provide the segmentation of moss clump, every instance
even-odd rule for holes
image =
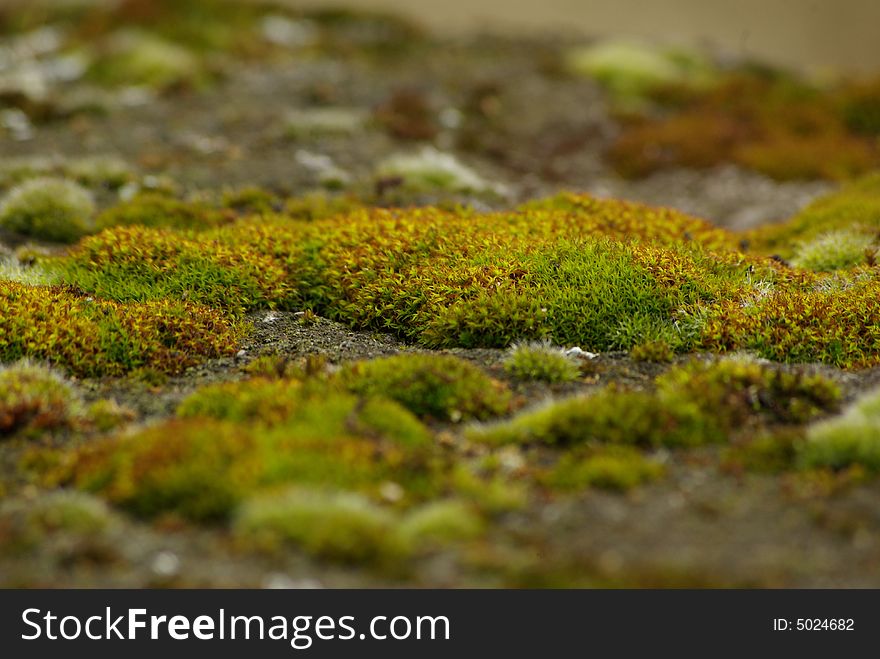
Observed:
[[[877,347],[880,342],[880,282],[869,277],[817,286],[807,290],[796,288],[770,288],[766,293],[751,298],[722,300],[705,310],[701,330],[703,347],[715,351],[723,351],[743,349],[755,351],[761,357],[786,362],[822,362],[844,368],[864,367],[880,363]]]
[[[235,313],[240,313],[259,306],[290,306],[295,296],[289,281],[290,275],[283,257],[276,257],[274,252],[266,253],[240,244],[235,247],[211,240],[209,235],[178,234],[167,229],[154,229],[132,226],[115,228],[90,237],[80,243],[64,266],[67,279],[97,296],[121,301],[171,299],[185,299]],[[266,230],[254,228],[252,239]],[[277,250],[284,250],[285,244],[276,242]]]
[[[796,215],[784,223],[762,227],[750,233],[748,237],[754,249],[768,253],[775,252],[787,257],[796,253],[799,247],[827,234],[845,231],[874,236],[880,228],[880,174],[875,173],[848,184],[838,191],[817,199]],[[837,248],[830,244],[828,248]]]
[[[808,242],[799,245],[792,259],[792,264],[797,267],[819,272],[827,272],[850,268],[871,262],[875,262],[877,249],[874,236],[850,230],[840,230],[821,235]]]
[[[49,285],[57,282],[58,275],[37,263],[29,264],[14,258],[10,258],[0,257],[0,281],[10,281],[30,286]]]
[[[409,546],[416,547],[435,547],[476,538],[483,534],[485,527],[483,519],[465,502],[457,500],[445,500],[426,504],[411,511],[400,523],[398,531]]]
[[[43,478],[50,483],[64,483],[98,494],[136,514],[147,517],[171,512],[196,521],[225,520],[237,504],[261,490],[287,484],[304,484],[377,493],[384,482],[393,480],[401,485],[408,496],[420,497],[436,489],[430,458],[430,434],[404,410],[389,401],[360,400],[354,396],[323,391],[305,397],[283,422],[256,424],[248,420],[238,423],[202,417],[175,420],[147,428],[137,433],[103,438],[45,460]]]
[[[645,456],[639,450],[625,446],[614,446],[590,451],[577,450],[567,453],[561,457],[555,466],[540,478],[541,482],[554,489],[575,490],[592,487],[617,491],[628,491],[638,486],[661,478],[665,471],[663,464]]]
[[[467,435],[473,440],[495,444],[520,443],[539,443],[564,446],[588,442],[662,446],[695,445],[724,438],[721,430],[712,418],[704,415],[696,404],[679,399],[665,400],[647,392],[629,392],[608,388],[589,396],[574,397],[524,412],[509,421],[491,425],[471,428]]]
[[[206,417],[237,422],[261,423],[267,425],[276,425],[290,418],[292,414],[302,403],[305,397],[302,390],[302,383],[296,380],[270,380],[257,378],[247,381],[216,384],[203,387],[184,399],[177,409],[177,415],[182,418],[199,417]]]
[[[59,534],[69,538],[90,541],[109,530],[114,523],[114,516],[104,502],[88,494],[72,491],[57,491],[42,494],[34,500],[7,499],[0,507],[0,552],[9,553],[37,550],[46,543],[49,536]]]
[[[428,192],[499,193],[503,190],[499,185],[488,182],[473,170],[460,162],[453,156],[430,147],[425,147],[415,154],[399,154],[393,155],[379,163],[376,169],[376,177],[380,179],[400,179],[406,188],[415,192]]]
[[[762,415],[767,421],[793,423],[802,422],[823,411],[834,409],[841,394],[835,384],[821,377],[789,372],[745,360],[723,360],[714,364],[696,363],[671,370],[658,378],[656,392],[623,391],[610,387],[589,396],[574,397],[522,413],[509,421],[494,425],[471,428],[469,435],[472,439],[492,443],[537,443],[567,445],[589,442],[646,446],[689,446],[725,440],[755,414]]]
[[[159,90],[185,86],[194,87],[205,83],[209,79],[200,59],[185,47],[146,32],[129,30],[113,35],[106,46],[107,52],[95,60],[87,74],[91,79],[105,85],[140,85]]]
[[[125,304],[89,298],[74,289],[63,287],[33,287],[9,281],[0,281],[0,360],[10,361],[25,357],[50,361],[78,375],[118,375],[147,364],[164,372],[177,373],[206,358],[227,355],[235,351],[242,330],[218,313],[189,303],[161,300],[144,303]]]
[[[780,180],[808,178],[848,179],[868,172],[880,165],[880,151],[870,138],[850,128],[841,117],[837,103],[847,95],[847,87],[824,91],[792,77],[767,75],[759,72],[737,71],[727,75],[716,85],[704,90],[687,89],[679,85],[656,90],[649,95],[668,109],[651,117],[639,116],[629,118],[609,155],[619,172],[626,176],[639,177],[669,166],[711,167],[720,163],[731,162],[752,168]]]
[[[576,359],[568,355],[563,349],[552,346],[549,342],[534,342],[525,344],[516,344],[512,346],[504,360],[504,368],[506,372],[514,377],[525,380],[537,380],[552,383],[568,382],[577,379],[580,374],[580,367]]]
[[[296,138],[331,136],[343,136],[350,135],[363,129],[367,122],[366,113],[356,108],[330,107],[320,107],[291,110],[285,118],[285,128],[288,136]]]
[[[407,552],[394,531],[395,517],[359,494],[344,492],[331,492],[316,490],[293,489],[281,493],[262,496],[245,502],[237,513],[234,523],[235,533],[248,544],[271,550],[280,550],[286,545],[294,545],[319,558],[347,563],[374,563],[399,558]]]
[[[713,362],[695,361],[682,367],[672,369],[657,378],[658,395],[667,399],[680,398],[695,402],[706,415],[713,415],[724,428],[738,428],[757,415],[770,423],[804,423],[819,414],[836,410],[841,396],[840,388],[832,381],[820,375],[811,375],[801,369],[787,369],[746,358],[729,358]]]
[[[649,44],[623,40],[605,40],[594,44],[571,49],[566,55],[566,67],[574,74],[592,77],[609,90],[617,104],[625,108],[638,108],[645,104],[651,92],[669,85],[678,85],[701,88],[711,85],[715,77],[712,64],[697,54],[653,46]]]
[[[807,431],[806,441],[798,445],[798,460],[803,467],[829,467],[833,469],[842,469],[852,466],[860,466],[872,472],[880,472],[880,392],[874,391],[860,398],[841,415],[810,426]]]
[[[29,435],[60,428],[69,428],[76,424],[83,412],[83,403],[73,386],[55,371],[45,366],[24,360],[0,369],[0,437],[23,434]]]
[[[228,223],[234,219],[234,215],[230,212],[216,209],[203,202],[186,202],[158,193],[145,192],[137,195],[132,199],[117,205],[100,214],[96,219],[97,230],[118,226],[170,227],[182,229],[205,229]]]
[[[0,204],[0,227],[19,234],[56,242],[73,242],[93,229],[92,217],[95,207],[91,194],[79,184],[65,179],[44,177],[31,179],[10,190]]]
[[[406,354],[351,364],[340,376],[344,386],[357,393],[375,396],[382,395],[395,400],[415,414],[442,420],[484,419],[505,413],[509,408],[511,395],[504,385],[488,377],[477,367],[456,357],[439,355]]]
[[[636,361],[662,363],[671,362],[674,357],[674,351],[668,342],[664,340],[654,340],[635,345],[630,352],[630,358]]]

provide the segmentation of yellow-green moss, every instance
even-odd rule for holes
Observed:
[[[482,535],[485,530],[485,523],[479,514],[468,504],[459,500],[444,500],[425,504],[409,512],[399,525],[398,532],[409,546],[418,548],[423,547],[430,548],[473,539]]]
[[[474,440],[496,444],[515,443],[541,443],[555,445],[567,445],[587,442],[649,446],[689,446],[725,440],[755,414],[771,422],[802,422],[821,412],[835,409],[840,393],[836,385],[824,378],[791,372],[745,360],[723,360],[716,363],[698,362],[671,370],[658,378],[656,392],[622,391],[610,386],[591,395],[574,397],[523,412],[509,421],[469,429],[468,436]]]
[[[191,400],[183,406],[194,414],[208,413],[227,418],[239,418],[240,423],[197,416],[158,424],[135,433],[97,439],[78,448],[49,455],[37,468],[48,483],[68,483],[80,489],[95,492],[143,517],[170,511],[195,520],[224,519],[241,500],[263,489],[288,483],[355,489],[375,493],[389,479],[400,484],[409,497],[420,498],[438,487],[431,463],[430,435],[413,417],[393,402],[322,391],[303,397],[283,420],[280,414],[255,424],[251,415],[259,413],[271,400],[260,406],[246,404],[228,413],[215,404],[221,395],[233,400],[244,392],[249,383],[244,382],[239,391],[212,388],[201,409]],[[264,396],[273,395],[264,382],[257,382]]]
[[[504,368],[506,372],[514,377],[524,380],[537,380],[552,383],[567,382],[577,379],[580,374],[580,367],[576,357],[569,356],[563,349],[555,347],[547,342],[533,342],[524,344],[515,344],[509,351],[504,361]]]
[[[84,406],[81,398],[73,385],[56,372],[44,366],[25,360],[0,369],[0,438],[13,435],[32,435],[60,428],[72,428],[83,416]]]
[[[407,548],[395,532],[395,517],[363,496],[355,493],[296,488],[277,494],[269,494],[246,501],[237,513],[234,522],[235,532],[246,545],[272,551],[279,551],[291,544],[319,558],[348,563],[375,563],[399,558],[407,554]]]
[[[115,375],[146,365],[170,373],[176,373],[204,359],[234,353],[241,330],[218,313],[189,303],[164,300],[126,304],[91,298],[73,288],[32,286],[0,280],[0,360],[9,361],[25,357],[47,360],[80,375]]]
[[[50,241],[63,242],[73,242],[92,230],[95,205],[91,193],[75,182],[59,178],[42,177],[28,180],[8,191],[0,203],[0,227],[19,234]]]
[[[476,366],[452,356],[419,354],[406,354],[350,364],[340,376],[343,385],[353,391],[364,395],[385,396],[397,401],[415,414],[442,420],[484,419],[505,413],[509,409],[511,395],[503,384],[490,378]]]
[[[809,242],[824,234],[840,231],[849,231],[875,237],[880,229],[880,174],[875,173],[848,184],[837,191],[819,198],[784,223],[760,227],[748,235],[752,248],[767,253],[776,253],[787,257],[795,253],[799,246]]]
[[[625,446],[611,446],[587,451],[575,450],[564,454],[552,469],[541,475],[540,481],[552,489],[575,490],[591,487],[619,491],[627,491],[641,485],[661,478],[665,472],[663,464],[655,459],[644,456],[639,450]]]
[[[69,539],[93,542],[96,538],[110,530],[115,522],[114,516],[104,502],[88,494],[72,491],[56,491],[40,494],[35,500],[7,499],[0,506],[0,553],[32,552],[39,549],[52,535],[62,535]]]
[[[95,221],[97,230],[117,226],[170,227],[184,229],[204,229],[231,222],[235,218],[233,213],[216,209],[203,202],[197,201],[185,202],[163,194],[152,192],[146,192],[137,195],[132,199],[119,204],[100,214]]]
[[[815,424],[808,428],[805,441],[798,445],[798,460],[803,467],[829,467],[835,469],[842,469],[853,466],[860,466],[873,473],[880,472],[880,393],[873,391],[860,398],[841,415]]]

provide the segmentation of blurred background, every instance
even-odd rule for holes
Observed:
[[[340,6],[393,10],[441,31],[503,30],[524,31],[577,31],[592,35],[635,36],[662,40],[685,45],[710,45],[738,56],[752,57],[784,65],[821,71],[827,69],[849,72],[874,72],[880,65],[880,0],[455,0],[343,0],[284,0],[293,6],[314,7]]]

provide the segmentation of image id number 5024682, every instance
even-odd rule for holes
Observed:
[[[799,618],[795,619],[775,618],[773,621],[773,631],[854,631],[854,619],[850,618],[831,619],[823,618]]]

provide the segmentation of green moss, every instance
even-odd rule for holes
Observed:
[[[485,529],[484,521],[467,503],[457,500],[444,500],[426,504],[408,513],[397,529],[408,545],[415,547],[436,547],[473,539],[482,535]]]
[[[723,458],[723,464],[728,470],[736,472],[744,470],[753,472],[774,474],[786,471],[792,468],[796,461],[798,446],[804,441],[804,431],[802,427],[792,428],[788,427],[759,433],[752,437],[735,444],[725,451]]]
[[[663,363],[672,361],[674,357],[674,351],[667,341],[661,340],[654,340],[635,345],[630,352],[630,357],[636,361]]]
[[[569,445],[587,442],[629,444],[645,446],[666,446],[693,445],[721,439],[724,435],[712,418],[702,414],[696,404],[676,399],[667,401],[647,392],[627,392],[609,388],[592,395],[574,397],[521,413],[510,421],[469,429],[468,437],[476,441],[498,444],[515,443],[539,443],[555,445]]]
[[[64,179],[47,177],[31,179],[10,190],[0,203],[0,226],[12,232],[45,240],[60,242],[72,242],[91,231],[93,226],[92,216],[95,210],[94,202],[90,193],[78,184]]]
[[[739,429],[754,415],[762,415],[767,421],[795,423],[804,421],[821,412],[834,409],[840,396],[839,388],[827,379],[798,372],[792,373],[746,360],[723,360],[716,363],[695,362],[687,366],[673,369],[658,378],[656,392],[623,391],[610,387],[588,396],[578,396],[526,411],[506,422],[471,428],[467,434],[474,440],[497,444],[516,443],[536,443],[566,445],[589,442],[649,446],[686,446],[721,441]]]
[[[302,484],[376,493],[390,479],[400,484],[406,495],[417,499],[435,490],[443,482],[437,479],[431,461],[430,434],[404,410],[389,401],[362,400],[350,395],[319,391],[303,397],[282,420],[280,413],[255,423],[252,416],[272,404],[268,400],[227,411],[214,405],[222,394],[233,400],[248,389],[246,381],[239,390],[211,388],[212,395],[203,397],[200,411],[191,399],[183,407],[193,412],[212,413],[225,419],[238,418],[240,423],[197,416],[159,424],[135,433],[97,439],[78,448],[63,452],[54,460],[44,460],[37,468],[46,482],[68,484],[97,494],[143,517],[172,512],[194,520],[224,520],[239,502],[264,489],[287,484]],[[265,397],[273,394],[264,382],[256,382]]]
[[[71,428],[79,421],[83,413],[83,402],[71,383],[64,379],[61,375],[45,366],[24,360],[0,369],[0,437],[19,435],[33,435],[60,428]]]
[[[117,205],[99,215],[95,222],[97,230],[118,226],[170,227],[184,229],[206,229],[231,222],[234,218],[231,213],[216,209],[203,202],[185,202],[166,195],[153,192],[145,192],[137,195],[132,199]]]
[[[295,546],[318,558],[347,563],[374,563],[399,558],[406,554],[406,548],[394,532],[395,517],[356,493],[293,489],[281,493],[268,495],[246,501],[236,515],[234,523],[235,532],[247,544],[271,550],[281,550],[287,545]]]
[[[796,253],[800,245],[807,244],[823,235],[844,231],[874,236],[880,228],[880,174],[875,173],[848,184],[838,191],[819,198],[786,222],[759,228],[748,236],[754,248],[768,253],[776,252],[785,257]],[[833,249],[840,249],[833,245],[827,245]]]
[[[566,54],[566,66],[574,74],[592,77],[609,90],[617,104],[628,109],[638,109],[646,103],[651,92],[659,88],[673,84],[699,88],[711,85],[716,77],[713,65],[699,54],[673,50],[634,41],[620,40],[605,40],[590,45],[570,49]]]
[[[59,535],[84,541],[92,541],[110,529],[115,522],[113,515],[104,502],[88,494],[72,491],[57,491],[41,494],[35,500],[8,499],[0,505],[0,553],[32,552],[38,550],[45,545],[51,536]]]
[[[296,380],[266,380],[258,378],[242,382],[222,383],[203,387],[184,399],[177,409],[177,415],[183,418],[196,417],[207,417],[238,422],[260,423],[267,425],[276,425],[287,420],[303,401],[302,383]]]
[[[841,415],[815,424],[809,427],[807,431],[806,441],[798,446],[798,462],[805,467],[829,467],[833,469],[842,469],[854,466],[860,466],[874,473],[880,471],[880,393],[874,391],[862,397]]]
[[[836,410],[841,397],[840,388],[832,381],[822,375],[812,375],[802,369],[787,369],[746,358],[728,358],[712,362],[696,360],[685,366],[673,369],[657,378],[658,395],[667,399],[680,398],[695,402],[706,415],[714,415],[719,423],[725,428],[738,428],[756,415],[771,423],[803,423],[820,414]]]
[[[580,367],[576,359],[566,354],[564,349],[553,347],[549,342],[538,342],[526,344],[515,344],[509,351],[504,361],[504,368],[506,372],[514,377],[525,380],[537,380],[551,383],[568,382],[577,379],[580,374]]]
[[[509,408],[511,395],[504,385],[488,377],[477,367],[456,357],[439,355],[406,354],[350,364],[340,376],[344,386],[357,393],[374,396],[381,395],[395,400],[417,415],[443,420],[483,419],[505,413]]]
[[[134,420],[135,416],[131,410],[118,404],[115,400],[109,399],[102,399],[92,403],[87,407],[85,415],[90,425],[98,431],[104,433],[112,431]]]
[[[95,59],[88,73],[89,78],[104,85],[140,85],[160,90],[183,86],[195,87],[205,83],[208,78],[207,73],[200,59],[184,46],[166,40],[153,34],[136,30],[127,30],[112,35],[106,46],[106,51]]]
[[[410,154],[396,154],[388,157],[377,165],[375,174],[378,179],[400,179],[406,188],[415,192],[438,192],[491,193],[500,194],[503,190],[502,186],[487,181],[473,170],[456,159],[453,155],[439,151],[431,147],[424,147],[418,152]]]
[[[234,353],[242,330],[217,313],[192,304],[161,300],[137,304],[123,304],[86,297],[76,290],[63,287],[32,287],[13,282],[0,282],[0,360],[10,361],[25,357],[50,361],[79,375],[117,375],[145,365],[169,373],[176,373],[204,359]]]
[[[847,269],[875,261],[875,256],[877,249],[874,236],[850,230],[840,230],[821,235],[798,246],[792,259],[792,264],[797,267],[819,272],[824,272]]]
[[[701,325],[701,346],[714,351],[745,349],[755,351],[760,357],[787,362],[821,362],[845,368],[865,367],[880,362],[880,355],[876,347],[880,342],[880,283],[871,277],[858,276],[849,281],[825,281],[808,289],[780,287],[752,297],[736,298],[718,302],[704,311]]]
[[[210,240],[208,236],[175,233],[166,229],[154,229],[133,226],[113,228],[80,242],[65,265],[67,279],[97,296],[123,301],[138,301],[170,298],[185,299],[237,313],[260,306],[290,306],[295,296],[288,281],[289,275],[283,259],[240,245],[234,247]]]
[[[640,485],[659,479],[665,472],[664,466],[656,460],[646,457],[638,450],[625,446],[614,446],[588,451],[577,450],[564,454],[552,469],[541,477],[541,482],[554,489],[575,490],[591,487],[619,491],[628,491]]]

